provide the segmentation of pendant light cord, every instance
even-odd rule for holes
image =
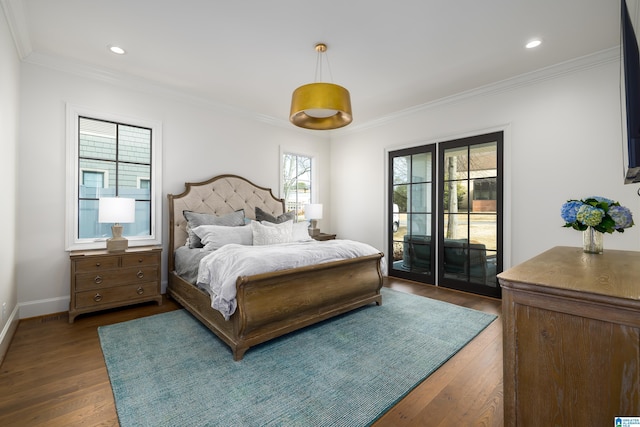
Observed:
[[[315,74],[315,82],[322,82],[323,56],[326,61],[327,69],[329,74],[330,82],[334,82],[333,81],[332,73],[327,53],[317,49],[317,56]]]

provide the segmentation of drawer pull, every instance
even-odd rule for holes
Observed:
[[[138,261],[140,263],[144,262],[143,261],[143,258],[139,258]]]
[[[94,278],[94,282],[97,284],[101,284],[103,282],[103,278],[99,275]]]
[[[140,269],[137,274],[137,276],[139,279],[143,279],[144,278],[144,274]]]
[[[98,293],[97,292],[93,299],[95,302],[99,302],[101,301],[103,297]]]
[[[137,292],[138,295],[142,295],[144,293],[144,289],[142,287],[138,287],[136,292]]]
[[[96,267],[100,267],[101,266],[100,262],[96,262],[95,266],[96,264]]]

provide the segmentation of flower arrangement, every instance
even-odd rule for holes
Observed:
[[[634,225],[632,215],[629,209],[612,200],[602,197],[594,196],[580,200],[570,200],[563,204],[561,210],[561,215],[565,223],[564,227],[571,227],[576,230],[583,231],[591,227],[597,231],[604,233],[623,232],[625,228],[629,228]]]

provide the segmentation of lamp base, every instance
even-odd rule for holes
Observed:
[[[128,247],[128,240],[125,238],[110,238],[112,239],[107,239],[106,244],[106,248],[108,252],[125,252]]]
[[[122,236],[123,226],[119,224],[114,224],[112,227],[112,238],[106,240],[106,248],[108,252],[121,252],[125,251],[128,247],[128,240]]]
[[[311,220],[310,221],[310,225],[308,229],[309,235],[313,237],[316,236],[320,234],[320,230],[321,229],[317,228],[317,220],[313,219]]]

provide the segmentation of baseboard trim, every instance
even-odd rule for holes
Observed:
[[[6,354],[13,337],[17,329],[19,321],[19,307],[20,306],[16,305],[13,310],[6,323],[0,335],[0,366],[4,360]]]
[[[61,297],[25,302],[19,304],[20,310],[20,318],[23,319],[47,315],[53,313],[68,312],[70,297]]]

